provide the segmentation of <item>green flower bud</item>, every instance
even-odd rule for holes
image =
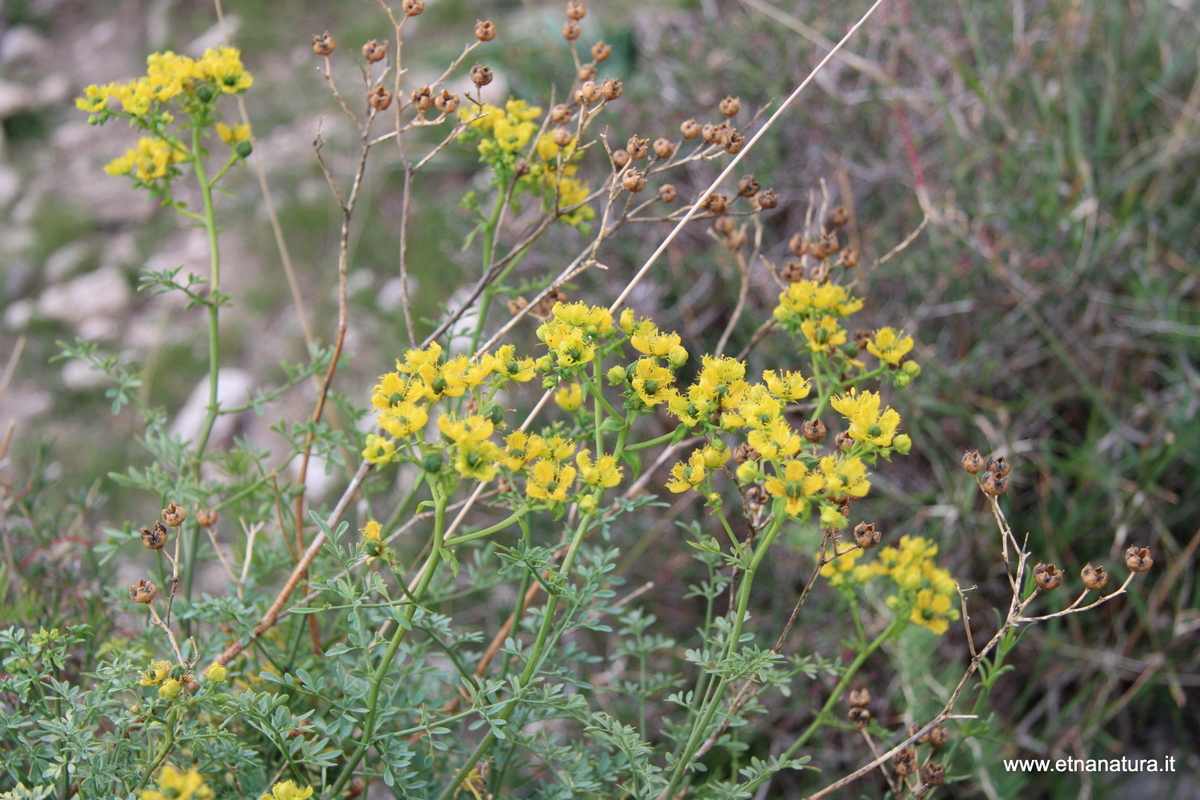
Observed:
[[[667,358],[670,364],[677,368],[682,366],[688,361],[688,353],[684,347],[677,345],[668,352]]]
[[[758,461],[746,461],[737,468],[736,473],[738,479],[740,483],[745,484],[753,483],[758,480],[759,474]]]
[[[916,377],[921,373],[922,369],[919,363],[910,360],[903,363],[902,370],[911,377]]]
[[[897,388],[905,388],[910,383],[911,379],[909,375],[905,372],[900,372],[895,375],[894,381]]]
[[[627,372],[624,367],[619,366],[615,366],[609,369],[606,376],[611,385],[621,385],[625,383],[627,379]]]
[[[178,696],[182,689],[182,683],[178,680],[172,678],[164,681],[159,687],[158,692],[160,698],[169,701]]]
[[[894,437],[892,445],[895,450],[902,455],[906,455],[910,452],[912,444],[911,437],[906,434],[899,434]]]
[[[840,530],[846,526],[846,519],[837,507],[832,505],[822,504],[820,508],[820,521],[823,528],[829,528],[835,530]]]
[[[440,471],[443,465],[443,454],[439,451],[433,451],[426,454],[422,461],[422,469],[429,473],[436,473]]]
[[[538,358],[535,362],[535,367],[542,372],[547,372],[553,369],[554,363],[553,357],[549,353]]]
[[[495,425],[499,425],[503,419],[503,409],[500,404],[493,402],[488,402],[483,409],[483,416]]]
[[[234,149],[239,157],[243,159],[247,158],[252,153],[253,149],[251,142],[247,140],[237,142]]]
[[[548,376],[542,379],[542,387],[547,390],[556,388],[558,384],[558,378],[554,376]]]
[[[203,103],[211,103],[216,96],[216,90],[211,84],[203,83],[196,88],[196,97]]]

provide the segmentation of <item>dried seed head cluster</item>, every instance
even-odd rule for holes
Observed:
[[[911,748],[906,747],[899,751],[893,758],[893,767],[898,776],[904,777],[916,773],[918,766],[916,752]]]
[[[1089,562],[1081,572],[1081,577],[1085,586],[1089,589],[1100,590],[1107,584],[1109,577],[1103,566],[1095,567]]]
[[[141,578],[137,583],[130,586],[130,596],[133,602],[140,604],[149,604],[153,600],[157,593],[157,587],[151,582]]]
[[[1139,573],[1147,571],[1153,566],[1153,559],[1148,548],[1140,548],[1136,546],[1132,546],[1126,551],[1125,558],[1126,565],[1132,572]]]
[[[424,0],[404,0],[402,7],[403,12],[405,15],[410,17],[419,15],[425,10],[425,4]]]
[[[390,107],[393,99],[393,93],[382,86],[378,86],[368,94],[368,104],[375,112],[381,112]]]
[[[861,549],[869,549],[877,547],[881,542],[882,532],[876,528],[875,523],[859,523],[855,528],[853,532],[855,542]]]
[[[1039,589],[1044,592],[1052,591],[1062,585],[1064,578],[1063,573],[1057,569],[1056,565],[1039,563],[1034,569],[1033,573],[1036,584]]]
[[[611,56],[612,50],[611,46],[601,41],[593,45],[591,49],[591,55],[595,61],[600,62],[607,60]]]
[[[563,25],[562,34],[565,39],[569,41],[573,41],[579,38],[581,34],[581,27],[578,22],[572,19],[568,19]]]
[[[659,200],[666,203],[674,202],[677,198],[677,191],[674,185],[670,184],[663,184],[659,190]]]
[[[336,50],[336,42],[328,30],[321,34],[316,34],[312,36],[312,48],[314,53],[318,55],[325,56],[331,55]]]
[[[218,520],[218,514],[216,510],[211,508],[197,510],[196,521],[201,527],[210,528],[215,525]]]
[[[141,539],[145,548],[153,550],[160,550],[165,546],[168,540],[168,532],[166,527],[160,522],[155,522],[153,526],[149,529],[142,528],[141,533]]]
[[[482,87],[491,83],[494,77],[490,67],[476,64],[470,71],[470,78],[473,84],[477,87]]]
[[[381,43],[373,39],[363,45],[362,52],[364,59],[371,63],[376,63],[386,58],[388,50],[388,42]]]
[[[634,135],[627,141],[626,150],[632,159],[641,159],[647,157],[649,150],[649,140]]]
[[[496,37],[497,33],[497,29],[493,21],[489,20],[481,20],[476,22],[474,33],[477,39],[482,42],[490,41]]]
[[[162,516],[164,521],[168,526],[175,527],[181,526],[186,518],[187,514],[186,510],[171,501],[162,512]]]
[[[645,188],[647,181],[644,173],[632,168],[625,173],[622,179],[622,185],[625,190],[634,193],[640,192]]]

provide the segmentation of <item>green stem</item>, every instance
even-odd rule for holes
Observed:
[[[759,542],[750,563],[743,572],[741,584],[738,588],[737,602],[725,656],[726,661],[731,659],[739,647],[743,625],[746,618],[750,594],[756,572],[787,517],[783,512],[782,502],[777,500],[774,518],[771,525]],[[668,788],[660,796],[673,797],[706,733],[721,703],[731,679],[722,676],[706,703],[700,718],[693,728],[676,764]]]
[[[843,696],[847,687],[857,672],[870,656],[883,644],[907,625],[907,619],[896,615],[884,631],[864,649],[860,650],[858,654],[845,671],[841,679],[830,695],[825,704],[810,725],[798,739],[780,756],[781,760],[791,759],[799,749],[804,746],[814,733],[828,721],[831,710]]]
[[[671,431],[671,432],[655,438],[630,445],[625,448],[630,451],[635,451],[643,449],[665,442],[670,441],[676,434],[676,430]]]
[[[500,218],[508,196],[507,192],[499,192],[490,217],[484,229],[484,237],[482,259],[482,273],[485,277],[491,268],[493,262],[495,239]],[[493,282],[485,286],[480,301],[475,329],[472,336],[470,349],[473,353],[477,348],[483,330],[493,294]],[[505,270],[505,274],[513,267],[511,262]]]
[[[502,521],[484,529],[445,540],[444,547],[454,547],[460,544],[486,537],[507,527],[519,520],[531,510],[531,506],[524,506]]]
[[[367,715],[363,723],[361,739],[327,796],[331,800],[336,799],[351,779],[357,766],[365,755],[373,740],[379,712],[379,696],[383,681],[391,667],[397,651],[411,625],[398,625],[372,678],[367,698]],[[421,599],[424,595],[440,562],[443,551],[443,539],[445,528],[447,500],[436,483],[431,484],[435,508],[435,527],[430,553],[425,563],[420,581],[412,592],[413,601],[405,608],[406,621],[411,623]]]
[[[176,735],[175,729],[182,714],[180,707],[173,707],[169,713],[164,738],[160,752],[146,767],[135,789],[137,792],[145,787],[153,773],[168,756],[174,746]]]
[[[208,239],[210,255],[210,290],[207,304],[209,320],[208,331],[209,357],[209,393],[208,414],[195,450],[194,467],[197,482],[199,479],[199,466],[218,414],[219,320],[220,263],[218,237],[213,200],[213,183],[207,179],[203,161],[199,154],[201,150],[201,130],[198,126],[193,128],[192,135],[193,168],[200,187],[204,210],[203,223]]]
[[[548,598],[543,612],[544,616],[525,668],[518,680],[516,691],[497,719],[507,721],[517,709],[519,699],[538,671],[547,643],[551,637],[559,595],[548,588]],[[439,796],[437,800],[448,800],[456,794],[463,781],[475,766],[495,745],[498,740],[490,730],[459,769],[456,777]],[[590,525],[593,514],[584,514],[580,519],[560,568],[557,581],[562,582],[567,579],[579,548]]]

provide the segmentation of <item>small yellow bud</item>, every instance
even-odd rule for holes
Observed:
[[[588,514],[593,513],[596,509],[597,503],[594,497],[590,495],[588,495],[579,500],[578,505],[581,512]]]
[[[902,370],[911,377],[917,377],[921,372],[921,367],[919,363],[910,360],[905,362],[902,366]]]
[[[217,663],[213,663],[208,669],[205,674],[207,680],[214,683],[224,683],[227,678],[227,669],[223,664]]]
[[[746,461],[737,468],[736,473],[739,482],[743,484],[748,484],[756,482],[759,477],[758,461]]]
[[[688,353],[684,347],[677,345],[668,352],[667,359],[671,365],[678,368],[684,365],[688,359]]]
[[[841,530],[846,524],[846,519],[841,512],[836,506],[828,505],[822,505],[820,513],[820,521],[823,528],[835,530]]]
[[[607,379],[611,385],[621,385],[625,383],[627,379],[627,372],[624,367],[618,366],[613,366],[607,373]]]
[[[158,690],[159,698],[169,701],[178,696],[182,689],[182,683],[178,680],[173,678],[169,678],[162,683]]]
[[[911,437],[906,434],[898,434],[893,439],[892,445],[897,452],[903,455],[907,455],[911,451],[912,442]]]

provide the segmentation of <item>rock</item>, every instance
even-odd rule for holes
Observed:
[[[110,380],[104,372],[98,369],[93,369],[89,362],[78,359],[72,359],[65,362],[61,374],[62,384],[70,391],[79,392],[97,389],[109,384]]]
[[[23,299],[8,304],[5,310],[3,323],[6,330],[17,332],[24,330],[35,313],[35,305],[33,301],[28,299]]]
[[[207,416],[209,382],[206,375],[197,385],[176,417],[170,428],[171,433],[179,436],[186,442],[195,443],[201,435]],[[253,378],[248,372],[231,368],[219,370],[217,399],[218,405],[229,407],[244,405],[254,384]],[[209,439],[209,445],[228,446],[239,429],[242,417],[253,412],[243,412],[239,414],[218,416]]]
[[[7,65],[22,61],[33,61],[40,55],[46,52],[50,45],[49,41],[34,27],[30,25],[16,25],[7,30],[0,39],[0,64]]]
[[[46,259],[43,270],[43,274],[47,283],[52,284],[60,283],[68,279],[82,267],[88,256],[88,247],[81,242],[72,242],[52,252]]]
[[[38,300],[37,311],[40,316],[66,323],[77,328],[86,321],[98,317],[114,321],[126,312],[131,302],[132,294],[124,273],[114,267],[103,267],[63,283],[48,287]]]
[[[54,73],[42,79],[37,85],[34,95],[34,100],[39,107],[52,106],[63,104],[74,97],[71,79],[63,73]]]
[[[24,85],[9,81],[0,81],[0,119],[6,119],[29,110],[32,106],[34,97],[31,89]]]

